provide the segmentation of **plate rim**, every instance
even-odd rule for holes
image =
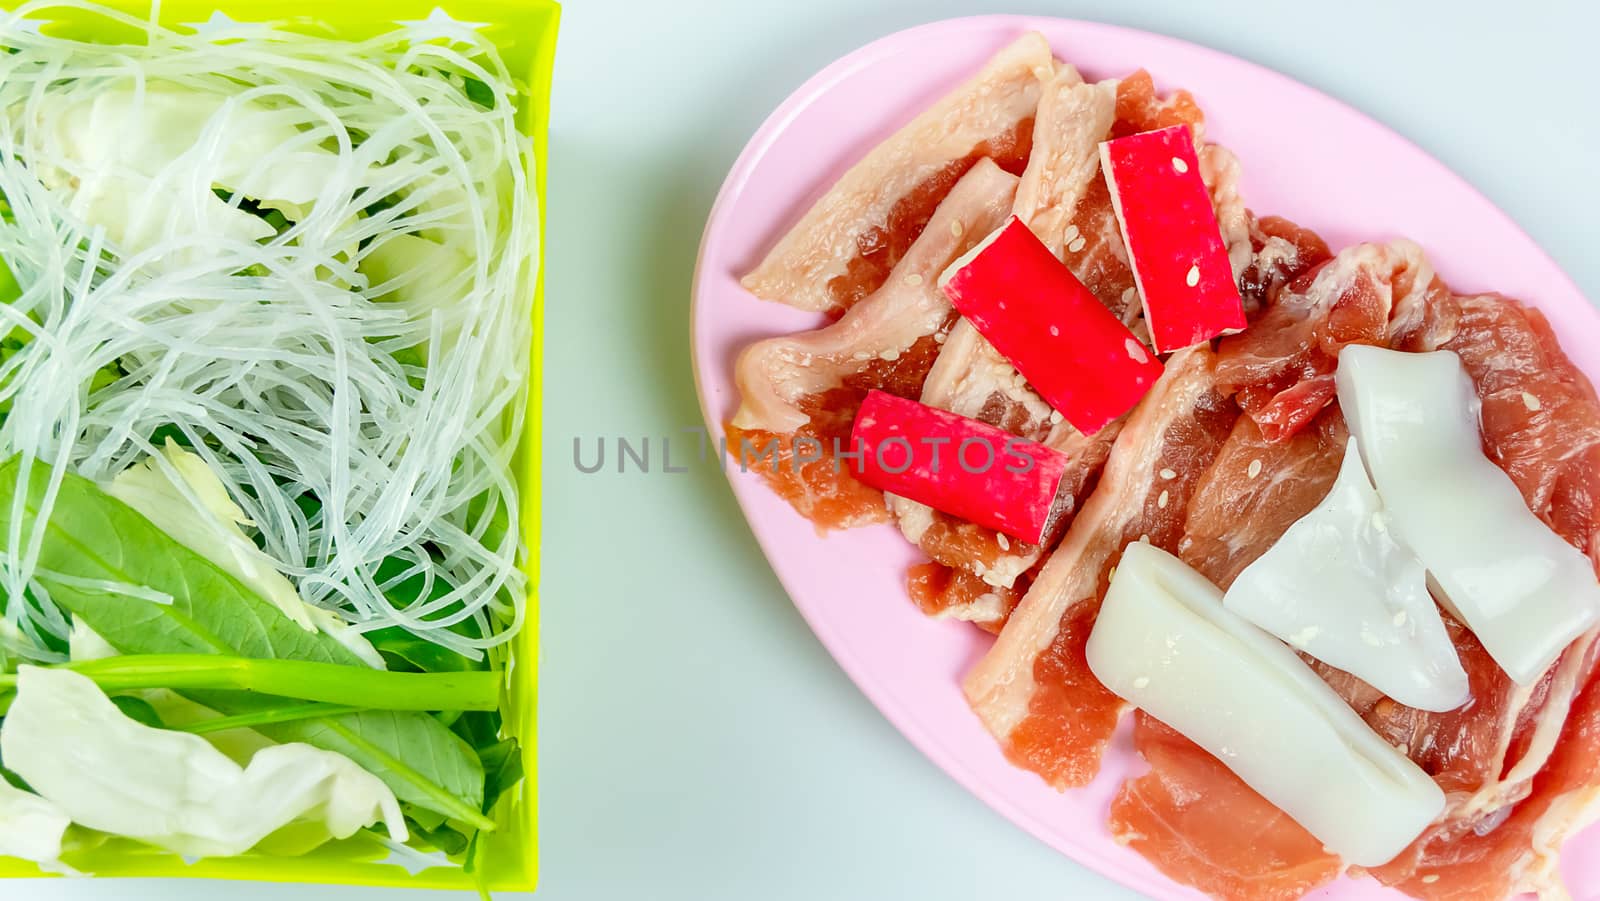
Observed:
[[[1117,24],[1072,17],[1005,13],[969,15],[939,19],[885,33],[833,59],[794,88],[756,127],[724,177],[708,213],[697,250],[691,285],[688,333],[691,365],[700,412],[714,447],[727,437],[720,411],[714,411],[697,347],[707,275],[707,252],[717,227],[768,150],[781,138],[793,119],[840,81],[884,55],[899,52],[906,43],[964,28],[1034,30],[1042,23],[1069,30],[1103,33],[1173,48],[1221,62],[1247,76],[1271,80],[1364,121],[1385,138],[1429,162],[1450,183],[1451,189],[1476,201],[1499,225],[1518,234],[1565,290],[1582,299],[1596,334],[1600,336],[1600,310],[1542,245],[1480,189],[1411,138],[1352,104],[1269,66],[1185,38]],[[820,643],[865,699],[921,754],[977,800],[1051,850],[1121,886],[1155,898],[1182,896],[1205,899],[1204,894],[1159,872],[1152,866],[1136,870],[1080,844],[1063,845],[1044,837],[1060,830],[1013,803],[1006,793],[987,790],[982,776],[944,746],[868,676],[862,661],[826,620],[797,600],[797,593],[784,569],[774,564],[766,541],[751,516],[755,512],[736,483],[736,468],[719,465],[744,521],[788,599]],[[750,296],[751,301],[794,312],[794,308]],[[1054,793],[1054,789],[1040,781],[1038,791]],[[1396,889],[1386,889],[1395,898],[1405,897]],[[763,244],[768,249],[781,232]],[[827,182],[814,190],[827,191]]]

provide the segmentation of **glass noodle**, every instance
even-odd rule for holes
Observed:
[[[505,641],[522,623],[525,583],[512,458],[522,423],[531,336],[529,309],[539,237],[531,187],[531,145],[515,122],[514,82],[487,41],[465,24],[434,20],[412,23],[358,45],[257,24],[211,23],[198,31],[169,30],[89,3],[26,3],[1,18],[0,193],[11,209],[0,221],[0,255],[22,289],[20,298],[0,308],[0,335],[10,332],[21,348],[0,358],[0,456],[48,462],[56,484],[68,469],[102,482],[149,456],[170,471],[160,446],[174,439],[205,459],[253,524],[248,531],[308,600],[365,630],[394,626],[472,657]],[[7,651],[34,659],[60,659],[46,645],[65,638],[71,625],[33,581],[43,529],[14,509],[0,562],[3,569]],[[141,136],[93,132],[94,123],[159,122],[174,115],[193,124],[194,138],[165,155],[123,147],[88,165],[73,128],[93,147]],[[67,6],[142,31],[148,43],[111,46],[40,37],[32,20]],[[280,204],[271,236],[240,236],[241,215],[262,223],[251,184],[292,183],[307,196]]]

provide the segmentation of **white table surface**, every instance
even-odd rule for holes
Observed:
[[[1600,127],[1591,83],[1596,16],[1588,2],[1194,2],[1190,0],[891,0],[569,0],[558,59],[551,147],[542,725],[543,900],[688,899],[1121,899],[1137,897],[1058,855],[999,817],[927,762],[874,711],[810,635],[763,562],[718,471],[706,467],[681,475],[582,475],[571,465],[573,437],[659,436],[699,422],[687,353],[689,282],[701,226],[726,169],[767,112],[815,70],[862,43],[911,24],[979,11],[1029,12],[1109,21],[1187,38],[1278,69],[1350,102],[1407,135],[1480,187],[1546,247],[1592,299],[1599,296]],[[34,881],[0,886],[0,897],[25,901],[109,901],[467,899],[468,895],[217,883]]]

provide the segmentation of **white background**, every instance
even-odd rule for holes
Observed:
[[[942,17],[989,11],[1040,13],[1109,21],[1182,37],[1273,67],[1349,102],[1412,138],[1486,192],[1548,249],[1592,299],[1600,296],[1600,123],[1592,82],[1596,18],[1589,2],[1299,2],[891,0],[647,0],[571,0],[565,11],[555,87],[549,241],[542,724],[543,900],[687,899],[1119,899],[1136,897],[1059,856],[994,814],[928,763],[882,720],[812,639],[759,556],[719,473],[580,476],[570,464],[573,436],[662,435],[699,422],[687,354],[689,281],[701,226],[725,170],[769,110],[808,76],[841,54],[892,30]],[[464,901],[467,895],[205,883],[37,882],[0,884],[0,899],[156,901],[282,899]]]

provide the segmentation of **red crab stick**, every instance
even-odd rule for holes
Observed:
[[[942,275],[941,286],[958,311],[1003,355],[1041,396],[1073,426],[1091,435],[1135,406],[1163,372],[1161,362],[1067,268],[1020,220],[1015,217],[953,265]]]
[[[1179,125],[1101,143],[1102,165],[1142,302],[1153,345],[1162,354],[1245,329],[1246,323],[1242,300],[1213,209],[1210,194],[1201,176],[1192,133],[1187,126]]]
[[[910,499],[956,517],[1035,544],[1040,544],[1053,524],[1055,500],[1069,461],[1067,455],[1037,442],[1026,440],[984,423],[874,389],[860,406],[852,430],[855,473],[862,483]]]

